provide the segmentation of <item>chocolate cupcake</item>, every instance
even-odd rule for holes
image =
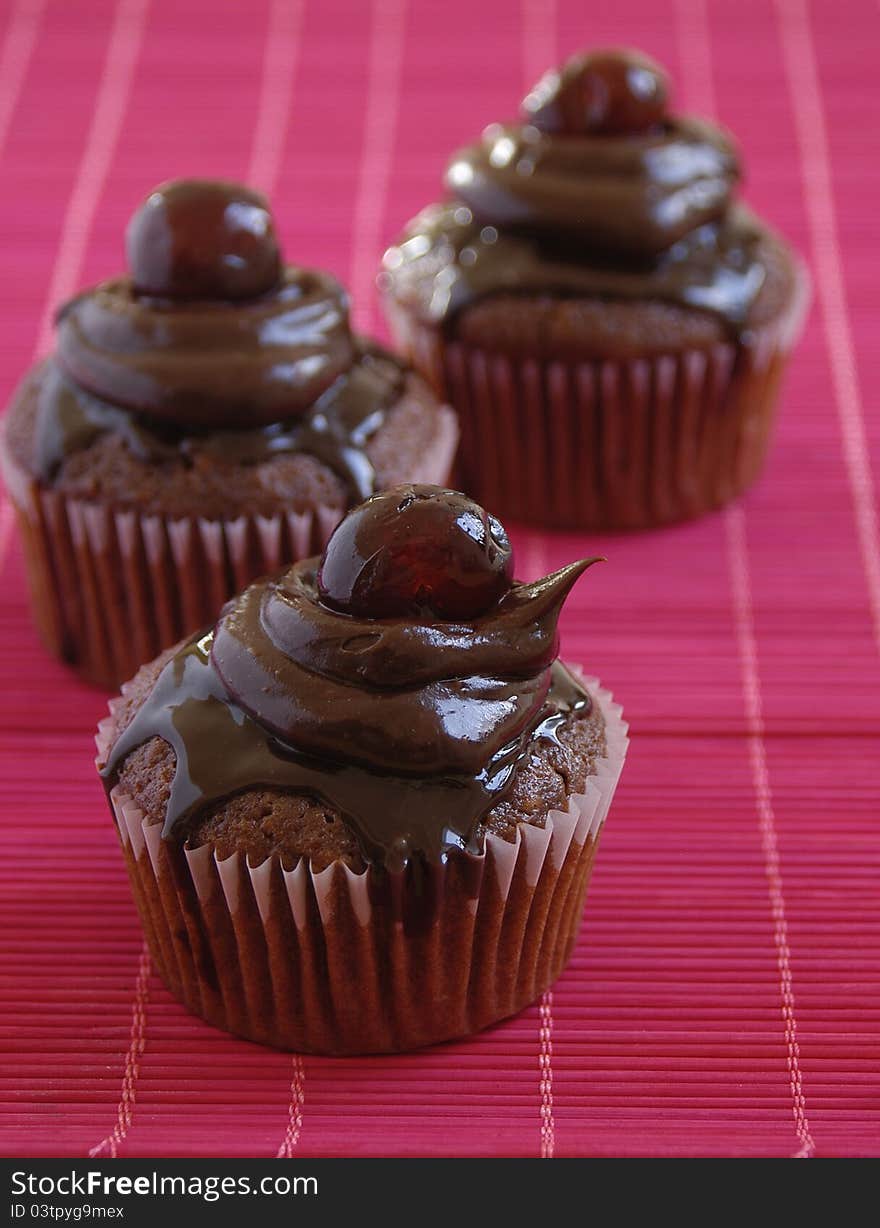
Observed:
[[[98,758],[150,950],[167,987],[192,1011],[240,1036],[287,1049],[339,1054],[404,1050],[473,1032],[519,1010],[550,985],[567,962],[576,937],[597,843],[626,751],[626,726],[607,692],[558,660],[557,619],[567,592],[593,560],[580,561],[532,584],[513,582],[510,546],[500,524],[464,496],[435,487],[405,486],[375,496],[344,518],[323,554],[254,584],[227,604],[214,628],[166,652],[123,687],[98,735]]]
[[[347,508],[385,486],[408,480],[443,481],[448,474],[456,439],[455,419],[419,378],[385,350],[351,334],[345,291],[328,274],[283,265],[266,200],[245,187],[210,181],[178,181],[155,190],[134,215],[127,234],[129,275],[104,283],[72,300],[59,311],[56,352],[27,375],[5,420],[1,467],[23,531],[35,619],[47,647],[93,681],[114,689],[155,653],[215,618],[224,600],[254,578],[320,549]]]
[[[732,139],[712,124],[668,113],[666,76],[660,67],[634,52],[608,51],[577,56],[542,79],[523,102],[520,125],[491,125],[480,143],[454,154],[445,178],[452,199],[424,210],[386,254],[380,280],[392,326],[407,355],[459,412],[462,431],[459,475],[463,486],[500,513],[552,527],[639,528],[692,517],[723,504],[753,482],[765,458],[781,373],[799,330],[807,295],[803,266],[779,237],[732,198],[741,169]]]

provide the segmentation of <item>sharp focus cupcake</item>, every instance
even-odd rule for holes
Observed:
[[[159,650],[214,618],[225,598],[257,576],[320,549],[346,509],[384,486],[408,480],[445,481],[457,438],[454,417],[414,373],[382,349],[351,334],[346,294],[332,276],[283,264],[267,203],[259,194],[237,185],[208,181],[179,181],[155,190],[135,214],[126,235],[130,275],[100,284],[60,310],[56,352],[26,375],[5,421],[2,445],[3,474],[22,527],[36,622],[49,649],[93,681],[113,688]]]
[[[558,661],[557,621],[565,596],[592,560],[579,561],[531,585],[513,582],[510,546],[500,524],[464,496],[435,487],[406,486],[375,496],[345,517],[323,554],[252,585],[227,604],[214,628],[169,650],[123,687],[98,735],[98,759],[153,959],[170,990],[195,1014],[244,1037],[283,1048],[330,1053],[399,1051],[471,1033],[519,1010],[549,986],[565,965],[576,938],[597,843],[626,751],[626,726],[606,690]]]
[[[719,506],[749,486],[764,461],[782,370],[801,326],[807,281],[801,263],[778,236],[733,199],[741,168],[731,137],[710,123],[669,113],[665,73],[636,52],[609,51],[580,55],[544,77],[523,102],[520,124],[488,127],[481,142],[454,154],[445,177],[451,199],[425,209],[386,254],[381,279],[393,330],[415,364],[456,407],[462,420],[461,485],[502,514],[553,527],[639,528],[691,517]]]

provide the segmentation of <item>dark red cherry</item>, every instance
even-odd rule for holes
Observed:
[[[126,241],[129,267],[136,292],[180,299],[240,299],[258,296],[274,288],[281,273],[281,256],[268,203],[260,193],[233,183],[196,179],[171,181],[152,192],[134,214],[128,226]]]
[[[640,53],[628,50],[610,49],[581,54],[568,61],[561,70],[549,72],[523,101],[523,114],[527,122],[543,131],[573,135],[599,135],[640,134],[662,123],[665,117],[669,90],[668,76],[658,64]]]
[[[512,552],[505,530],[499,522],[463,494],[430,485],[404,485],[373,496],[346,516],[330,538],[317,578],[321,601],[338,611],[365,618],[429,617],[444,621],[468,621],[484,613],[510,589],[513,576]]]

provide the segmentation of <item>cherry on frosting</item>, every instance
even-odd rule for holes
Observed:
[[[561,70],[554,70],[545,75],[523,102],[523,115],[528,123],[547,133],[573,135],[637,135],[653,129],[664,121],[669,91],[667,74],[657,63],[635,51],[611,49],[580,54],[567,62]]]
[[[169,182],[152,191],[133,216],[128,227],[126,241],[129,269],[136,292],[175,299],[246,299],[266,293],[277,284],[281,271],[281,256],[268,203],[260,193],[237,184],[220,181],[191,179]]]
[[[338,611],[365,618],[431,617],[444,621],[468,621],[484,613],[508,591],[513,581],[512,551],[504,527],[465,495],[435,486],[408,484],[377,494],[349,513],[331,536],[317,577],[321,602]]]

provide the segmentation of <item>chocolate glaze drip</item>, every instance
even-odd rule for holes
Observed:
[[[698,228],[649,264],[607,259],[591,250],[541,236],[478,225],[466,205],[430,206],[415,220],[401,245],[385,255],[396,296],[412,305],[426,323],[450,321],[460,309],[494,293],[548,293],[636,301],[659,300],[709,311],[721,318],[738,337],[747,327],[749,312],[766,278],[758,247],[766,233],[744,208],[732,209],[722,224]]]
[[[496,610],[472,626],[411,624],[398,620],[358,621],[318,606],[313,580],[318,560],[309,560],[276,579],[258,582],[226,608],[216,628],[181,648],[162,670],[153,689],[113,747],[101,775],[109,791],[127,754],[155,735],[164,738],[175,750],[177,764],[163,831],[165,839],[186,840],[189,818],[206,806],[249,788],[281,788],[316,796],[340,811],[355,833],[369,865],[398,872],[412,859],[437,865],[452,851],[479,853],[478,822],[502,798],[533,738],[551,738],[570,713],[587,714],[591,703],[588,692],[556,661],[556,622],[563,599],[588,562],[578,563],[532,585],[515,585]],[[400,653],[399,675],[387,676],[386,664]]]
[[[50,483],[65,457],[90,445],[103,434],[120,435],[134,456],[158,463],[211,455],[231,463],[254,464],[268,461],[275,455],[300,452],[315,456],[341,477],[356,500],[366,499],[375,488],[375,473],[364,448],[384,419],[386,411],[402,397],[404,374],[395,359],[375,347],[359,348],[359,357],[306,411],[296,417],[245,430],[201,430],[129,412],[92,395],[67,378],[51,359],[40,374],[38,387],[35,468],[39,478]]]
[[[400,244],[386,252],[384,267],[395,296],[429,322],[450,321],[459,309],[489,294],[508,291],[667,301],[714,312],[739,336],[766,277],[758,249],[764,232],[752,215],[730,203],[740,173],[735,147],[722,130],[696,119],[668,117],[641,130],[591,129],[586,105],[582,130],[572,130],[571,92],[588,77],[590,57],[579,57],[526,99],[524,126],[490,126],[481,142],[454,155],[445,179],[454,199],[448,205],[432,206],[412,222]],[[569,122],[551,118],[560,99],[564,100]],[[629,63],[627,53],[617,53],[618,66]],[[644,74],[644,62],[639,57],[633,66]]]

